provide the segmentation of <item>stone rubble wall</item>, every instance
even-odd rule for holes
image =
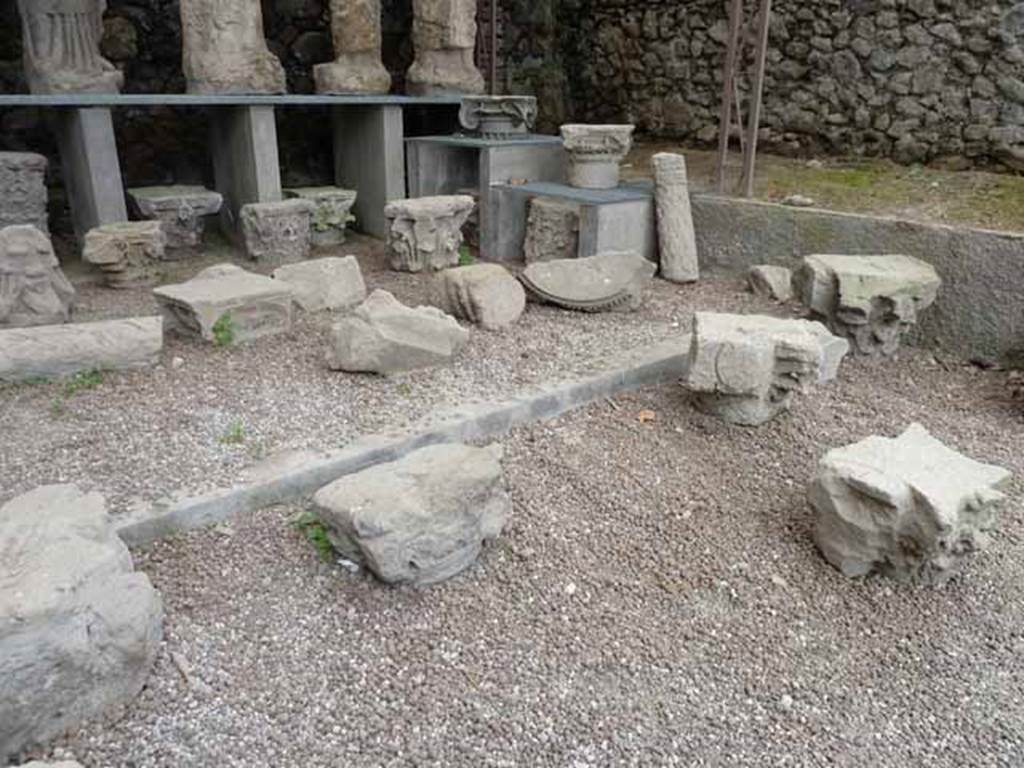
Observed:
[[[954,165],[1004,164],[1024,168],[1024,1],[1004,0],[775,0],[769,50],[762,137],[776,150],[795,153],[811,151],[889,157],[904,163],[956,158]],[[510,90],[532,89],[542,102],[542,123],[566,118],[587,122],[634,121],[642,133],[710,144],[716,140],[727,25],[727,3],[722,0],[646,0],[505,0],[504,83]],[[749,14],[756,0],[746,0]]]

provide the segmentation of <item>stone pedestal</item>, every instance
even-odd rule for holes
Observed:
[[[534,197],[529,201],[526,233],[523,245],[523,256],[527,264],[541,261],[574,258],[579,257],[579,245],[581,210],[578,204],[553,198],[543,197]]]
[[[691,209],[685,159],[682,155],[670,153],[657,153],[652,158],[655,177],[655,195],[659,245],[659,258],[662,278],[677,283],[693,282],[699,279],[699,266],[696,241]]]
[[[477,29],[476,18],[477,0],[413,0],[413,35],[415,50],[415,60],[407,74],[407,92],[411,95],[430,95],[448,93],[482,94],[485,82],[474,62]]]
[[[462,240],[462,228],[474,207],[474,198],[464,195],[450,195],[402,200],[389,203],[384,212],[390,223],[387,244],[388,256],[393,270],[410,272],[435,271],[458,265]]]
[[[14,152],[0,152],[0,228],[15,225],[31,225],[48,235],[47,194],[45,179],[47,161],[44,156],[32,153]]]
[[[620,165],[632,146],[633,125],[597,125],[569,124],[560,127],[564,145],[570,156],[569,171],[569,182],[572,186],[587,189],[612,189],[619,185]]]
[[[350,213],[357,199],[357,192],[336,187],[303,187],[283,190],[287,199],[303,199],[312,203],[315,207],[312,218],[311,240],[313,247],[330,247],[344,244],[347,225],[355,219]]]
[[[241,94],[284,93],[286,89],[285,73],[280,61],[267,48],[264,33],[261,0],[180,0],[183,44],[183,67],[189,94]]]
[[[248,256],[259,263],[277,265],[302,261],[309,258],[311,243],[311,225],[315,207],[313,203],[304,199],[293,199],[275,203],[254,203],[244,206],[241,212],[242,230],[245,247]]]
[[[105,0],[18,0],[23,32],[22,44],[25,73],[30,91],[35,94],[74,93],[98,92],[103,93],[117,93],[123,84],[123,75],[108,61],[102,57],[99,46],[103,28],[102,17],[106,4]]]
[[[499,139],[528,134],[533,127],[537,116],[537,99],[531,96],[466,96],[463,100],[459,116],[460,124],[468,131],[487,139]]]
[[[69,321],[75,296],[74,289],[63,274],[49,238],[35,227],[20,225],[0,229],[0,326],[20,327],[63,323]]]
[[[166,236],[166,248],[172,251],[195,249],[201,246],[206,224],[206,217],[217,214],[223,205],[223,195],[197,186],[167,186],[128,189],[129,200],[140,218],[159,221]]]
[[[167,238],[159,220],[139,222],[126,222],[103,225],[86,234],[82,257],[84,261],[97,266],[103,271],[106,284],[114,289],[156,284],[161,279]]]
[[[386,94],[391,88],[391,77],[381,61],[381,0],[331,0],[331,24],[336,60],[332,62],[315,66],[314,71],[317,92],[328,94]]]

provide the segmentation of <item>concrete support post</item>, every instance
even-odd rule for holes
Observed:
[[[223,195],[224,201],[221,211],[221,221],[225,234],[235,239],[239,234],[239,211],[243,205],[255,202],[275,202],[283,199],[274,108],[270,106],[233,106],[214,108],[211,113],[211,149],[213,157],[216,190]]]

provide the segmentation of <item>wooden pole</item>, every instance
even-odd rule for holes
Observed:
[[[739,46],[739,36],[743,13],[743,0],[732,0],[729,16],[729,26],[726,57],[724,65],[722,99],[721,104],[718,153],[716,173],[716,181],[718,193],[725,194],[727,161],[732,118],[731,114]]]
[[[489,94],[496,95],[498,46],[497,13],[497,0],[491,0],[490,7],[490,80]]]
[[[744,157],[742,178],[744,195],[749,198],[754,196],[754,188],[757,145],[766,66],[766,60],[769,37],[772,0],[762,0],[756,59],[756,68],[751,95],[751,103],[748,113],[747,139]]]

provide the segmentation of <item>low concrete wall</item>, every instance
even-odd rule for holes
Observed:
[[[755,264],[772,263],[796,268],[803,256],[815,253],[876,254],[903,253],[930,262],[940,274],[944,284],[936,304],[923,315],[911,341],[919,345],[937,347],[966,357],[981,355],[995,358],[1016,357],[1024,352],[1024,234],[953,227],[705,195],[693,195],[693,212],[701,262],[705,268],[743,271]]]

